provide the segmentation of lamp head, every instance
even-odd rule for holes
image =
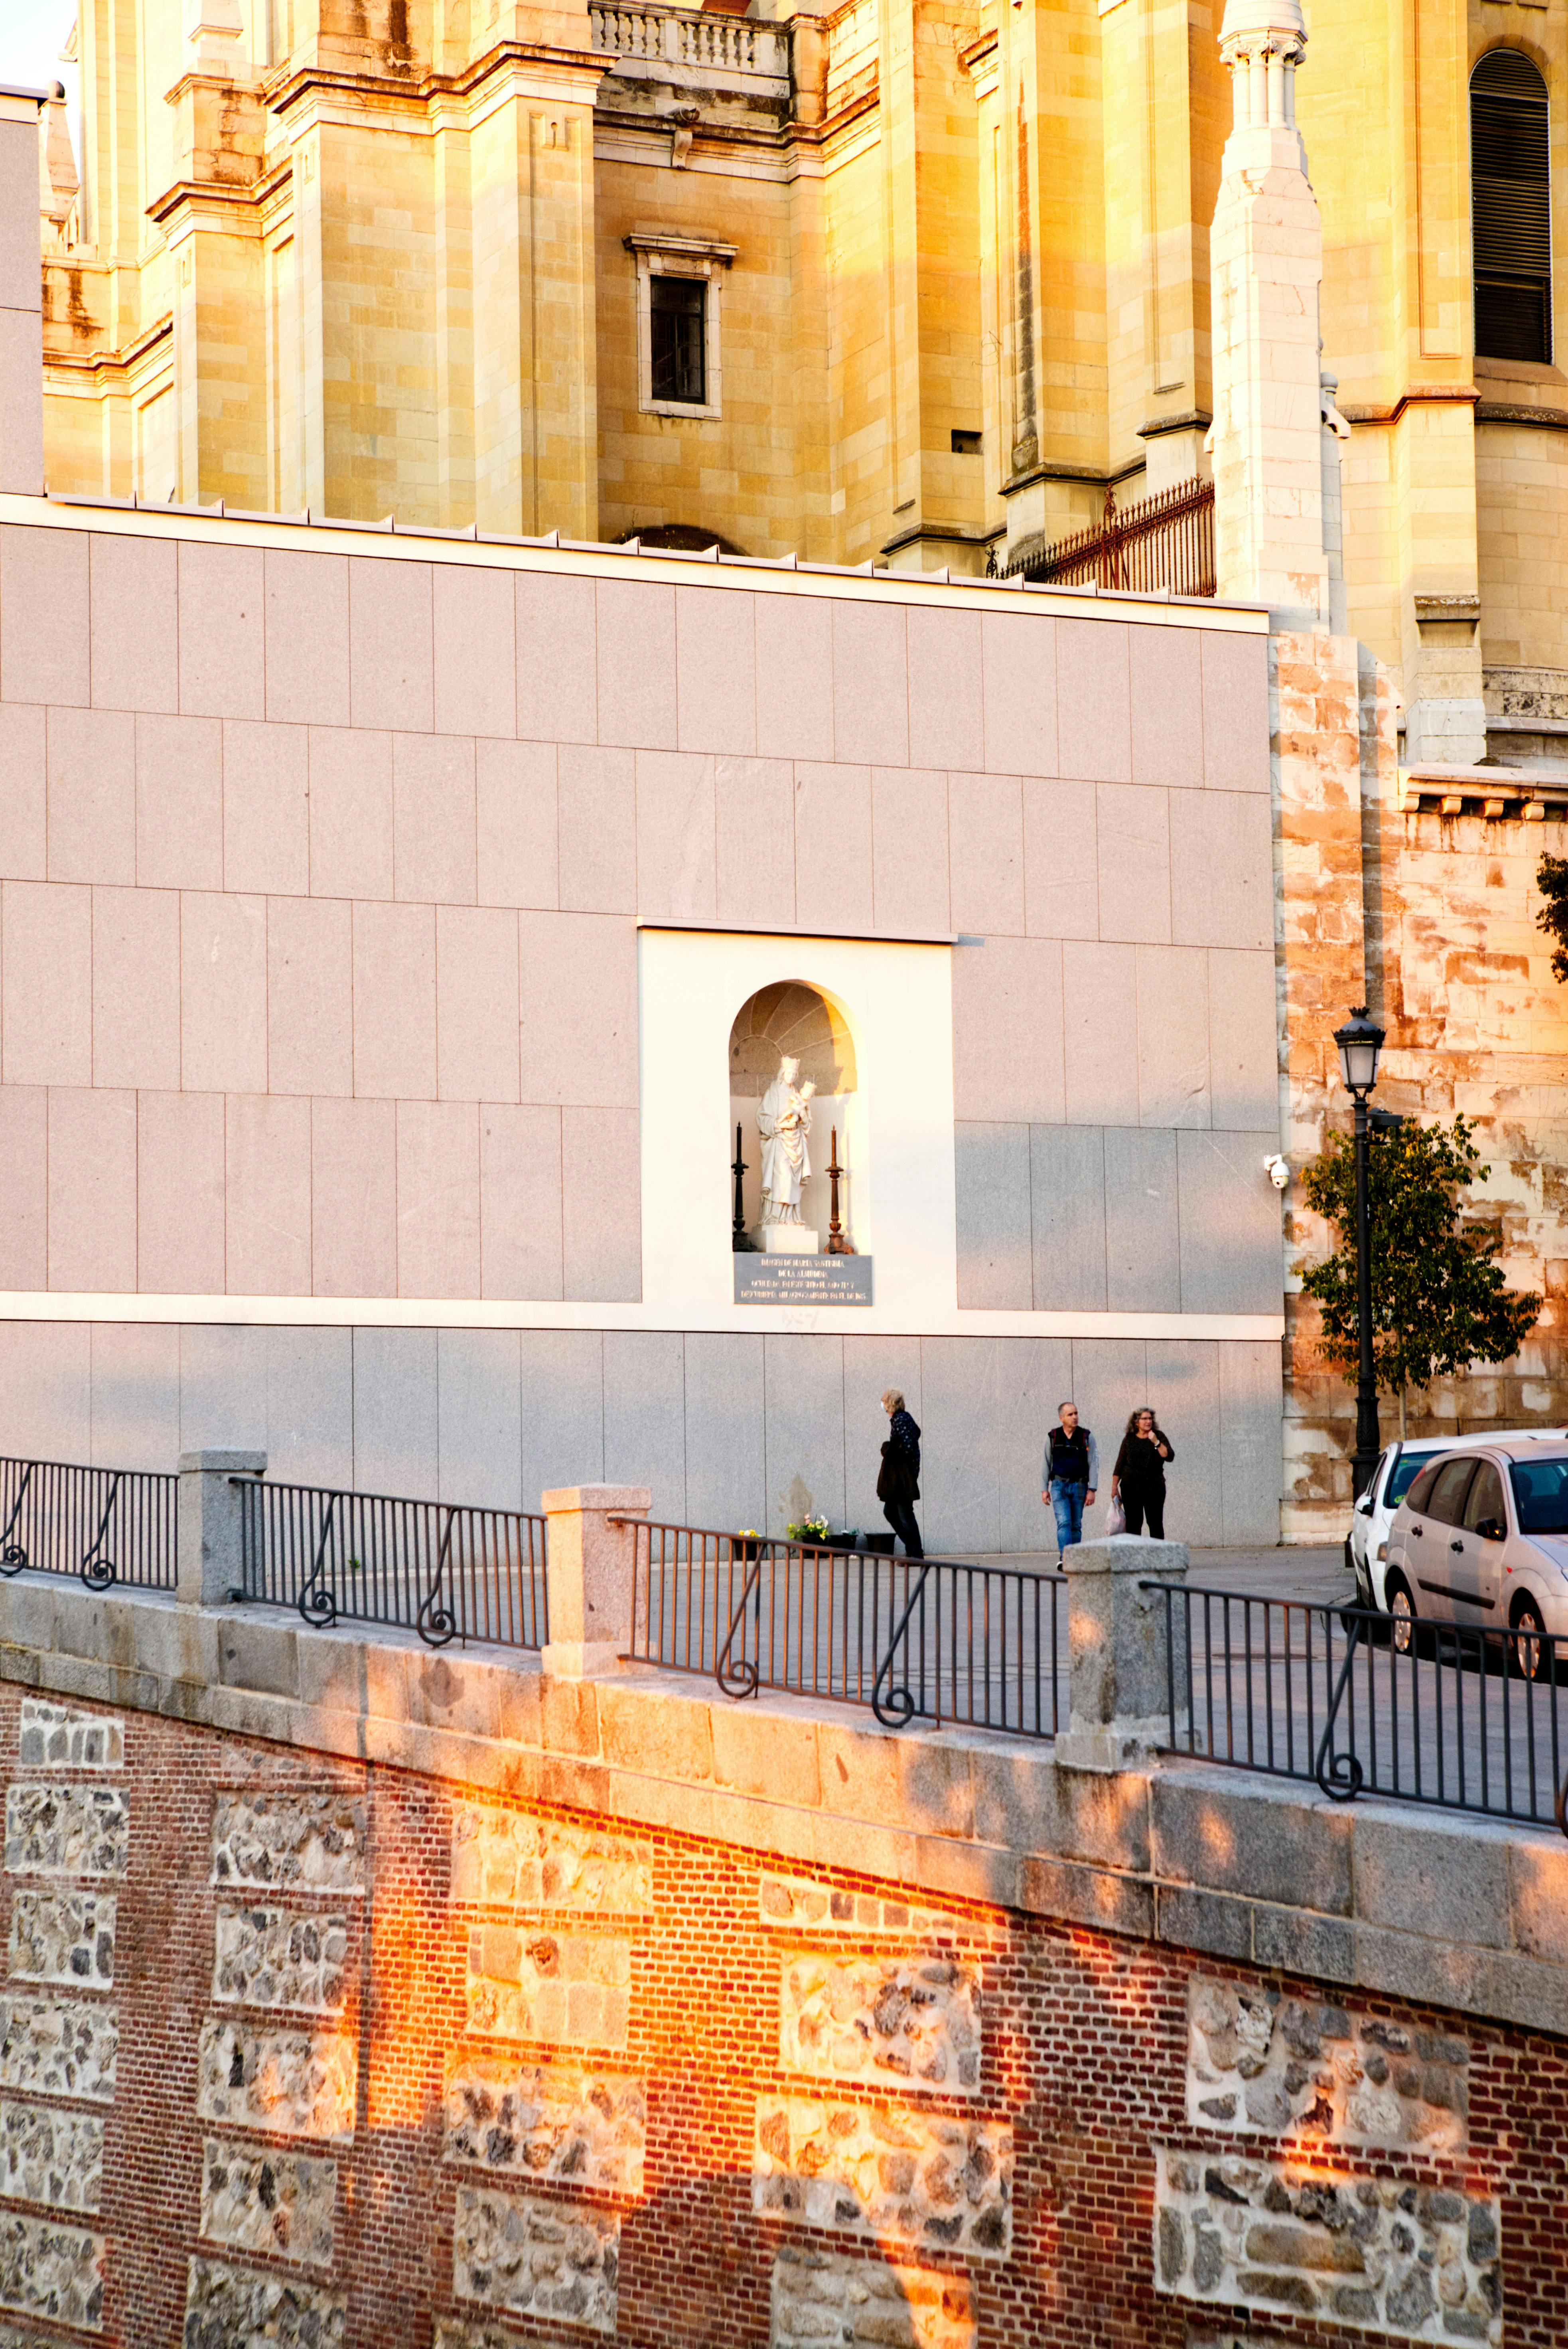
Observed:
[[[1385,1039],[1385,1030],[1369,1018],[1367,1006],[1354,1007],[1349,1019],[1335,1034],[1344,1083],[1354,1097],[1364,1098],[1376,1087],[1380,1053]]]

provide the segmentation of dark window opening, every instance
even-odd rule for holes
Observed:
[[[651,279],[652,398],[658,400],[702,406],[707,404],[706,359],[706,280],[655,274]]]
[[[951,435],[951,453],[964,455],[978,455],[982,453],[983,435],[979,430],[954,429]]]
[[[1470,78],[1470,97],[1475,346],[1477,356],[1550,363],[1552,355],[1549,114],[1545,85],[1536,67],[1519,50],[1497,47],[1480,57]]]

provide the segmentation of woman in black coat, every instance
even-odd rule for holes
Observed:
[[[1141,1406],[1130,1416],[1112,1476],[1111,1493],[1122,1502],[1129,1535],[1141,1534],[1147,1518],[1149,1536],[1157,1539],[1164,1539],[1165,1464],[1174,1461],[1173,1445],[1158,1427],[1152,1409]]]
[[[918,1559],[923,1556],[921,1534],[913,1504],[919,1497],[920,1428],[906,1408],[903,1392],[890,1388],[881,1399],[891,1422],[890,1439],[882,1446],[882,1465],[877,1486],[878,1498],[883,1502],[885,1516],[896,1538],[903,1541],[907,1557]]]

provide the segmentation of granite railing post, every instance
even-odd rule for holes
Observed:
[[[258,1478],[264,1475],[268,1456],[263,1452],[211,1449],[181,1453],[179,1457],[177,1600],[184,1605],[222,1606],[243,1587],[242,1537],[242,1501],[232,1480],[239,1477]]]
[[[636,1539],[634,1526],[611,1520],[645,1518],[651,1506],[650,1489],[601,1485],[544,1491],[541,1505],[546,1518],[546,1571],[550,1639],[541,1653],[543,1672],[562,1679],[578,1679],[617,1671],[632,1641]]]
[[[1185,1608],[1146,1583],[1181,1591],[1190,1558],[1183,1544],[1124,1535],[1080,1544],[1063,1552],[1062,1565],[1068,1579],[1069,1716],[1068,1731],[1056,1738],[1056,1759],[1071,1766],[1114,1770],[1140,1761],[1170,1740],[1171,1692],[1175,1693],[1178,1725],[1185,1719],[1188,1673]]]

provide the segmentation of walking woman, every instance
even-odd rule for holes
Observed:
[[[1150,1537],[1164,1539],[1165,1466],[1174,1459],[1173,1446],[1157,1424],[1153,1411],[1142,1406],[1130,1414],[1112,1475],[1111,1494],[1122,1503],[1129,1535],[1141,1534],[1146,1518]]]
[[[907,1557],[918,1559],[923,1557],[922,1538],[912,1504],[919,1497],[920,1427],[906,1409],[903,1392],[890,1388],[881,1399],[891,1423],[890,1437],[882,1446],[882,1468],[878,1477],[877,1496],[883,1504],[883,1513],[895,1537],[903,1541]]]

